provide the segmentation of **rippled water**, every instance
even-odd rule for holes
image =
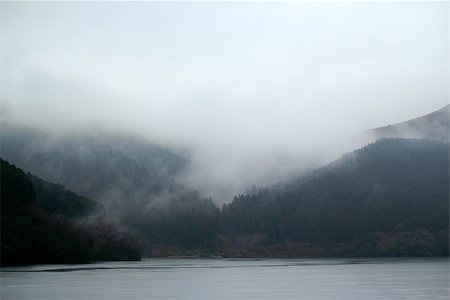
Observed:
[[[2,268],[0,274],[1,283],[0,299],[194,299],[390,299],[449,299],[449,259],[270,259],[256,260],[234,259],[148,259],[140,262],[110,262],[82,265],[44,265],[21,267]]]

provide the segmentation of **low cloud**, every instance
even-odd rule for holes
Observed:
[[[2,119],[55,130],[101,128],[131,132],[161,144],[188,149],[193,159],[181,181],[223,202],[252,185],[273,183],[330,160],[363,144],[365,140],[356,139],[357,134],[364,130],[412,118],[439,108],[447,103],[447,3],[314,3],[301,2],[279,3],[209,3],[150,2],[146,3],[2,3],[3,35],[3,64],[0,111]]]

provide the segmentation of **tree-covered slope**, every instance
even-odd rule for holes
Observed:
[[[112,226],[105,230],[106,225],[98,222],[80,223],[80,217],[85,217],[98,210],[101,206],[88,198],[79,196],[58,185],[51,184],[29,174],[1,159],[1,253],[1,265],[16,264],[45,263],[82,263],[97,260],[131,260],[139,259],[139,252],[129,237],[120,232]]]
[[[14,191],[2,205],[2,224],[6,222],[5,230],[17,230],[18,234],[10,234],[7,238],[28,234],[25,228],[32,228],[33,236],[38,236],[35,229],[49,235],[40,240],[58,240],[57,228],[72,228],[59,239],[84,240],[89,259],[121,259],[129,253],[130,239],[110,225],[100,223],[81,226],[76,220],[93,212],[102,212],[104,207],[107,216],[137,236],[144,255],[161,256],[186,254],[213,253],[232,256],[286,256],[327,255],[365,256],[448,255],[449,185],[449,170],[448,143],[425,139],[386,139],[377,141],[299,179],[273,187],[257,190],[238,196],[220,210],[208,199],[176,183],[176,177],[185,169],[186,159],[168,150],[134,138],[94,134],[67,135],[59,136],[26,128],[11,127],[2,132],[2,152],[20,166],[29,166],[33,170],[66,186],[73,187],[86,198],[22,172],[13,172],[2,180],[2,199],[3,195],[3,181]],[[32,247],[29,236],[25,236],[26,247]],[[21,239],[16,239],[5,244],[15,245]],[[99,199],[103,207],[88,199]],[[66,249],[77,249],[75,244]]]
[[[211,244],[217,230],[219,210],[212,202],[177,182],[177,177],[184,171],[188,161],[185,157],[170,150],[139,138],[127,135],[110,134],[102,132],[53,133],[21,126],[5,125],[1,133],[2,141],[2,155],[15,164],[48,181],[64,185],[78,194],[97,200],[103,205],[106,219],[132,232],[138,236],[146,254],[153,255],[157,252],[164,256],[164,251],[155,251],[154,248],[166,246],[179,249],[189,249],[203,247]],[[37,201],[47,205],[48,209],[53,212],[76,212],[82,213],[84,204],[72,206],[66,201],[56,210],[51,206],[64,199],[72,197],[70,193],[63,193],[54,184],[50,190],[47,185],[30,177],[35,184],[35,190],[40,191],[42,187],[46,187],[45,197],[37,197]]]
[[[222,221],[224,234],[230,237],[236,244],[261,251],[273,251],[293,255],[314,254],[327,255],[448,255],[449,187],[449,149],[447,144],[429,140],[403,139],[388,139],[378,141],[354,152],[300,180],[279,187],[262,190],[236,197],[231,204],[224,206],[222,213]],[[284,249],[268,250],[271,246],[285,244]]]
[[[80,217],[85,217],[94,213],[100,212],[104,208],[100,204],[86,197],[77,195],[71,191],[65,189],[62,185],[50,183],[30,174],[26,175],[31,182],[35,192],[35,203],[40,207],[49,213],[54,214],[59,214],[69,218]]]

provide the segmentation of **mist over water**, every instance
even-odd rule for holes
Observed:
[[[447,28],[448,16],[445,3],[313,3],[305,2],[265,3],[159,2],[135,3],[2,3],[0,13],[3,21],[1,54],[3,63],[0,85],[0,116],[3,121],[59,132],[68,136],[75,132],[91,132],[95,128],[110,132],[124,132],[170,148],[183,149],[189,160],[187,167],[177,180],[219,203],[231,201],[233,196],[251,187],[276,183],[321,165],[367,143],[369,139],[360,133],[364,130],[405,120],[436,110],[447,103]]]

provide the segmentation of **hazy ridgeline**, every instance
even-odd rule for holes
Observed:
[[[54,215],[66,221],[68,228],[79,228],[88,246],[83,259],[131,259],[138,246],[144,256],[193,255],[215,255],[244,257],[263,256],[415,256],[448,255],[448,185],[449,179],[448,142],[424,139],[386,139],[370,144],[312,172],[300,173],[293,179],[251,190],[233,198],[220,209],[208,198],[182,184],[180,179],[188,175],[191,159],[188,151],[171,150],[132,136],[79,132],[68,135],[52,133],[23,127],[8,125],[2,129],[2,157],[21,168],[48,181],[62,184],[82,197],[29,175],[26,185],[32,184],[35,194],[25,206],[36,205],[52,219]],[[11,222],[2,229],[16,231],[15,236],[29,236],[20,220],[35,219],[35,212],[27,213],[16,223],[17,210],[7,210],[2,222]],[[132,234],[133,238],[118,232],[111,223]],[[123,249],[111,254],[104,251],[107,247]],[[47,223],[37,220],[37,228],[47,228]],[[431,123],[436,130],[434,121],[421,124],[422,132]],[[59,238],[61,243],[71,237],[68,233]],[[52,228],[40,230],[55,236]],[[48,236],[41,241],[35,239],[32,243],[46,243]],[[22,247],[12,241],[13,249]],[[440,129],[447,127],[442,122]],[[103,234],[112,231],[107,237]]]

